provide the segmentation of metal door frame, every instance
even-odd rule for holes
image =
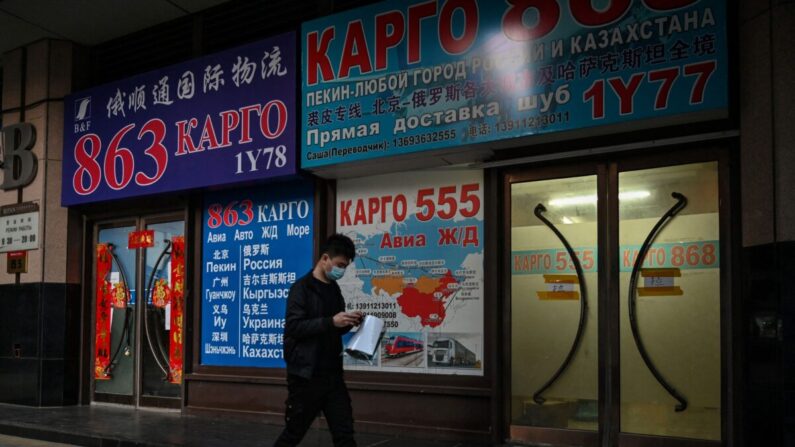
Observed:
[[[180,387],[180,395],[176,397],[143,396],[143,376],[142,367],[143,345],[142,330],[143,306],[135,305],[135,340],[133,376],[133,394],[129,396],[95,392],[96,381],[91,367],[87,369],[88,377],[83,376],[83,380],[87,379],[89,403],[108,403],[126,405],[136,408],[162,408],[181,409],[184,395],[184,380]],[[187,213],[183,211],[152,213],[143,213],[117,218],[98,220],[91,225],[91,247],[96,247],[100,230],[123,227],[134,227],[135,231],[145,230],[147,225],[166,222],[181,221],[184,226],[184,235],[189,241]],[[89,274],[83,276],[91,278],[90,286],[83,288],[89,292],[86,307],[90,317],[83,320],[89,322],[88,329],[83,332],[90,334],[88,342],[83,344],[87,355],[93,364],[96,319],[94,301],[96,297],[96,278],[95,259],[93,255],[85,257],[84,265]],[[136,276],[132,278],[137,292],[136,303],[146,306],[146,297],[144,291],[146,279],[145,275],[146,259],[141,249],[135,249]],[[186,243],[186,262],[192,251]],[[190,298],[186,292],[186,301]],[[182,323],[187,327],[187,322]],[[87,252],[93,254],[93,250]]]
[[[598,297],[592,290],[590,298],[591,305],[597,305],[599,346],[598,372],[599,432],[553,428],[511,426],[511,324],[503,325],[501,336],[505,348],[502,358],[503,431],[508,439],[519,437],[526,441],[556,445],[573,445],[611,447],[638,447],[652,445],[663,447],[731,447],[740,445],[741,436],[737,426],[740,396],[737,391],[742,368],[735,341],[740,339],[739,284],[735,274],[739,269],[737,257],[732,255],[739,240],[739,220],[736,206],[732,206],[737,185],[730,149],[733,144],[705,147],[703,143],[662,149],[652,154],[628,155],[602,155],[583,160],[554,161],[544,164],[501,169],[503,210],[502,283],[502,320],[511,322],[511,184],[597,174],[598,279]],[[622,172],[694,163],[718,162],[718,176],[720,250],[721,388],[721,441],[700,440],[624,433],[620,431],[620,318],[619,263],[619,242],[618,174]]]

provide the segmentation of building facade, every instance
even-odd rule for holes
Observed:
[[[699,446],[790,445],[792,434],[793,350],[792,261],[795,150],[791,133],[793,57],[787,46],[794,13],[790,2],[679,0],[500,2],[465,0],[400,2],[228,2],[92,46],[48,37],[2,55],[3,190],[0,194],[0,274],[2,403],[40,406],[121,404],[134,408],[174,408],[186,412],[242,411],[263,414],[268,422],[281,423],[286,392],[282,337],[285,298],[291,282],[310,270],[326,235],[347,233],[357,244],[357,257],[340,284],[349,307],[384,319],[386,330],[373,360],[344,359],[358,431],[415,434],[423,437],[591,446]]]

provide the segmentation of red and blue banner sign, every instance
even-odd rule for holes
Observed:
[[[304,23],[302,30],[303,114],[302,167],[310,168],[339,163],[565,131],[585,130],[585,135],[660,126],[726,117],[728,106],[727,8],[725,0],[407,0],[391,0]]]
[[[296,86],[294,70],[296,66],[295,34],[289,33],[97,87],[71,95],[65,99],[65,113],[62,204],[66,206],[115,199],[271,178],[296,173],[295,102]]]

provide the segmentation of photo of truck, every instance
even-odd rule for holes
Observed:
[[[475,353],[470,350],[457,340],[451,337],[439,338],[431,343],[428,349],[428,367],[476,367],[478,363]]]

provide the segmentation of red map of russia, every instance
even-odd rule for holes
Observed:
[[[444,321],[446,315],[445,308],[449,298],[455,293],[454,289],[449,287],[450,284],[457,284],[458,282],[449,269],[442,278],[431,278],[423,277],[419,279],[416,285],[407,285],[397,299],[398,304],[405,315],[411,318],[420,317],[422,326],[437,327]],[[433,287],[428,287],[430,282]]]

